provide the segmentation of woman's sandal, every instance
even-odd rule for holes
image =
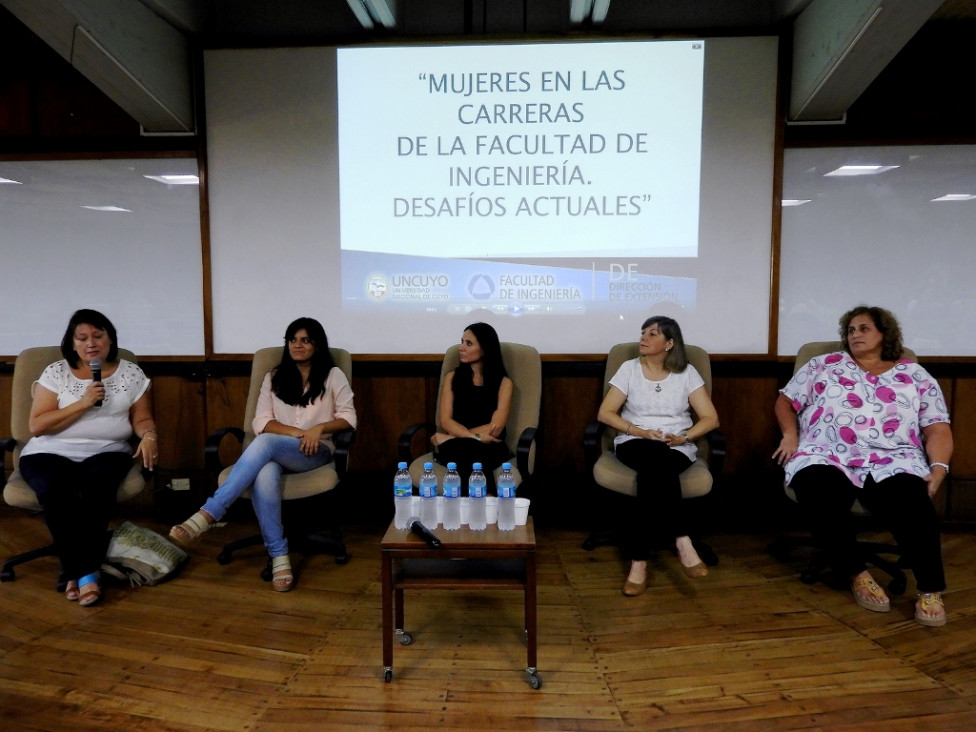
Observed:
[[[891,608],[890,601],[881,588],[873,578],[869,577],[862,577],[853,581],[851,586],[851,590],[856,603],[861,607],[874,612],[889,612]],[[865,589],[875,600],[864,599],[858,592]]]
[[[210,522],[201,510],[192,515],[184,522],[172,527],[169,533],[169,538],[185,548],[189,548],[198,541],[202,534],[212,528],[214,524]]]
[[[71,580],[67,582],[65,589],[65,598],[69,601],[78,601],[80,596],[78,584],[77,580]]]
[[[78,602],[81,607],[88,607],[97,604],[101,598],[101,591],[98,573],[92,573],[82,577],[77,581],[79,593]],[[87,590],[84,588],[92,588]]]
[[[916,604],[915,619],[920,625],[931,627],[938,627],[946,624],[946,617],[943,599],[941,593],[918,593]],[[923,613],[931,613],[935,611],[934,615]]]
[[[280,592],[286,592],[292,589],[294,585],[294,578],[288,554],[272,558],[272,586],[275,591]]]

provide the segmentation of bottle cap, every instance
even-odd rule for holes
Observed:
[[[399,470],[403,470],[407,469],[408,465],[406,462],[399,462],[398,464],[398,468]]]
[[[455,462],[448,462],[446,466],[448,470],[456,470],[457,466]]]
[[[433,463],[431,462],[425,462],[424,465],[424,469],[425,471],[429,471],[433,469]]]
[[[501,466],[503,470],[511,470],[511,463],[507,462],[503,462]]]
[[[474,470],[482,470],[482,463],[478,462],[474,462],[472,468]]]

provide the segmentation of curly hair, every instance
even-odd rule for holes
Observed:
[[[676,320],[666,316],[656,315],[645,320],[641,327],[641,332],[650,326],[656,324],[667,340],[673,340],[673,346],[668,352],[663,365],[669,371],[675,373],[681,373],[687,368],[688,360],[682,333],[679,325]]]
[[[846,312],[839,320],[839,334],[845,350],[850,353],[847,330],[851,320],[860,315],[868,315],[883,337],[881,358],[887,361],[896,361],[901,358],[904,350],[901,329],[897,319],[889,310],[880,307],[861,305]]]

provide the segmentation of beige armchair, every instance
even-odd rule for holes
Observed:
[[[598,487],[611,494],[610,499],[618,502],[621,497],[635,497],[637,492],[636,472],[622,463],[613,452],[613,440],[617,432],[594,420],[586,426],[584,437],[584,452],[587,464],[592,465],[593,479]],[[718,430],[714,430],[708,435],[696,441],[698,452],[695,462],[681,476],[682,495],[686,499],[703,497],[711,491],[715,474],[720,473],[725,451],[724,439]],[[624,362],[639,357],[639,346],[636,341],[614,345],[608,354],[604,375],[604,396],[609,389],[609,381]],[[588,551],[600,545],[618,543],[617,528],[608,526],[613,520],[605,515],[599,518],[600,525],[584,540],[583,548]],[[689,364],[694,366],[704,380],[706,390],[711,397],[712,381],[709,356],[701,347],[685,344]],[[715,566],[719,560],[709,546],[696,537],[691,537],[704,563]]]
[[[31,436],[28,425],[33,398],[34,383],[48,365],[63,358],[59,346],[44,346],[27,349],[20,353],[15,362],[11,390],[11,436],[0,443],[5,450],[13,453],[13,471],[3,488],[3,498],[8,505],[39,513],[41,508],[36,495],[19,471],[19,460],[21,451]],[[10,581],[15,579],[14,567],[40,557],[56,556],[55,546],[52,544],[31,550],[7,559],[0,571],[0,581]],[[131,499],[145,488],[147,479],[139,462],[134,460],[131,469],[119,487],[116,499],[121,502]],[[118,356],[136,364],[137,360],[130,351],[119,349]],[[59,592],[64,590],[65,578],[59,577],[57,585]]]
[[[502,341],[501,346],[503,363],[514,387],[510,412],[506,428],[506,441],[513,458],[512,471],[517,485],[521,484],[534,470],[537,434],[539,423],[542,386],[541,361],[538,351],[530,346]],[[440,482],[446,469],[433,461],[433,451],[428,451],[416,458],[412,457],[411,445],[414,435],[419,431],[424,430],[427,439],[441,428],[437,423],[419,423],[407,427],[400,436],[398,443],[399,460],[407,462],[414,486],[418,485],[424,462],[434,462],[434,468]],[[441,392],[445,376],[459,365],[459,345],[453,345],[446,352],[442,365],[438,390],[437,409],[439,414]],[[495,470],[496,480],[501,468]]]
[[[339,485],[346,470],[349,450],[354,433],[351,429],[336,434],[333,438],[336,448],[332,461],[316,469],[302,473],[284,473],[282,477],[283,494],[282,517],[291,550],[303,553],[321,552],[334,555],[337,564],[347,563],[348,555],[335,518],[335,496],[329,494]],[[252,425],[264,376],[281,362],[282,346],[259,349],[253,357],[250,382],[243,424],[243,428],[225,427],[216,430],[208,436],[205,446],[205,457],[208,470],[217,476],[218,485],[222,484],[229,475],[233,465],[223,466],[220,459],[220,446],[225,436],[234,435],[245,449],[255,437]],[[228,564],[237,550],[263,544],[262,534],[258,533],[224,545],[217,558],[221,564]],[[352,378],[352,360],[347,350],[330,348],[330,354],[351,384]],[[271,580],[270,558],[261,575],[267,581]],[[244,495],[250,497],[249,489]]]
[[[903,594],[907,587],[907,578],[900,564],[901,552],[895,543],[858,541],[858,547],[862,552],[866,563],[884,571],[891,579],[887,587],[892,594]],[[843,350],[843,344],[838,341],[819,341],[806,343],[799,348],[794,366],[794,374],[813,357]],[[811,536],[785,536],[775,539],[769,546],[770,553],[777,558],[786,559],[791,548],[810,547],[818,547]],[[824,558],[818,553],[800,573],[800,580],[806,584],[813,584],[822,576],[827,567]],[[851,510],[854,515],[867,519],[871,514],[856,500]],[[795,503],[797,499],[792,489],[788,486],[783,486],[787,497]],[[918,360],[914,352],[906,348],[903,352],[903,357],[914,361]]]

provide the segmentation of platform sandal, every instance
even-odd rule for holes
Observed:
[[[920,625],[931,627],[939,627],[946,624],[946,617],[943,599],[941,593],[918,593],[916,604],[915,619]],[[935,615],[928,615],[922,613],[931,613],[935,611]]]
[[[291,590],[294,585],[294,577],[291,566],[289,555],[286,554],[272,558],[272,586],[275,591],[280,592],[286,592]]]
[[[862,577],[852,581],[851,590],[856,603],[861,607],[874,612],[889,612],[891,608],[890,601],[887,597],[884,592],[874,579],[870,577]],[[858,592],[865,589],[873,599],[865,599]]]
[[[169,533],[169,538],[184,547],[190,547],[197,542],[204,533],[212,528],[214,524],[209,520],[204,512],[199,511],[192,515],[184,522],[172,527]]]

